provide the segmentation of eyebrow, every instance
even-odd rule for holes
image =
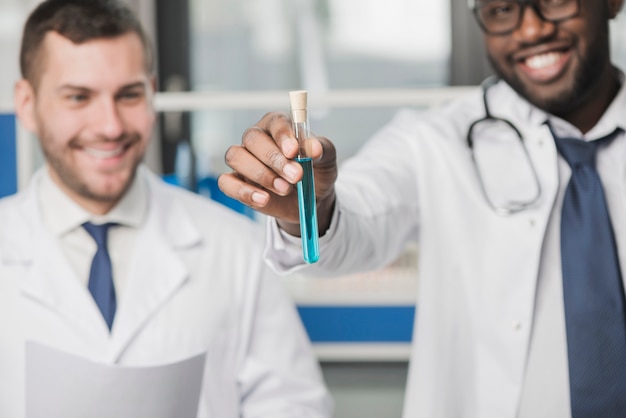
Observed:
[[[119,89],[120,91],[125,90],[140,88],[145,89],[146,87],[145,82],[138,81],[140,82],[137,82],[126,85]]]
[[[66,84],[57,88],[57,92],[62,92],[66,90],[79,91],[88,92],[94,90],[88,87],[79,85]],[[117,92],[121,91],[130,90],[134,89],[139,88],[145,89],[145,83],[140,81],[125,85],[118,89]]]

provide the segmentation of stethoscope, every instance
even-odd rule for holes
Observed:
[[[470,150],[472,160],[483,196],[490,207],[499,215],[511,215],[525,210],[531,207],[537,203],[541,196],[541,186],[537,172],[525,145],[524,139],[520,131],[508,120],[496,117],[492,115],[489,109],[487,97],[488,90],[499,81],[499,77],[493,76],[488,78],[481,84],[483,103],[485,111],[485,116],[475,121],[469,126],[467,134],[467,144]],[[526,159],[531,172],[536,190],[535,194],[527,199],[519,200],[511,200],[501,205],[495,204],[489,196],[485,184],[485,182],[477,161],[474,146],[474,128],[484,122],[491,123],[500,123],[511,129],[511,131],[520,143],[523,154]]]

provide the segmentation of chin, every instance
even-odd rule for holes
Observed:
[[[521,96],[537,107],[551,114],[557,114],[569,111],[577,105],[580,100],[580,95],[575,82],[568,82],[565,80],[548,84],[540,85],[523,82],[519,77],[501,77]]]
[[[115,203],[121,199],[127,189],[128,188],[111,190],[110,188],[105,190],[100,190],[92,188],[84,188],[81,192],[82,197],[95,202],[104,203],[108,203],[110,204]]]
[[[134,172],[131,176],[131,174],[106,179],[98,184],[92,183],[91,185],[87,184],[84,185],[82,195],[92,200],[104,203],[113,203],[119,201],[130,187],[134,178]]]

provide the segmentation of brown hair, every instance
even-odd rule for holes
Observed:
[[[138,35],[144,47],[144,56],[146,71],[151,74],[154,66],[154,55],[149,41],[138,19],[130,9],[116,0],[46,0],[39,4],[30,15],[24,27],[20,55],[20,65],[22,77],[26,79],[36,88],[41,74],[43,55],[41,49],[44,38],[48,32],[54,31],[76,44],[80,44],[92,40],[102,38],[113,38],[129,33],[134,33]]]

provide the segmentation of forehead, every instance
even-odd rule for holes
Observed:
[[[95,86],[109,86],[147,80],[148,76],[146,71],[143,45],[138,35],[133,32],[111,38],[99,38],[82,43],[76,44],[56,32],[48,32],[42,44],[41,83],[82,85],[86,87]]]

